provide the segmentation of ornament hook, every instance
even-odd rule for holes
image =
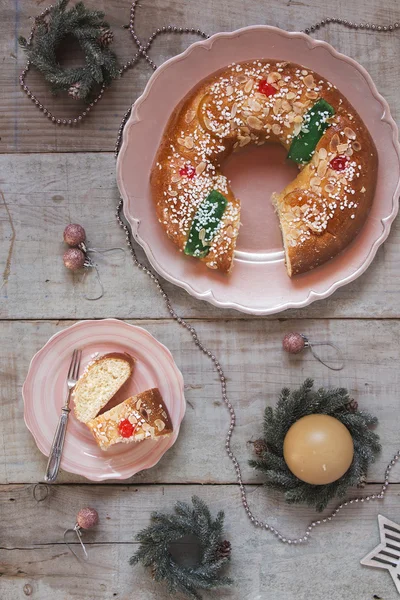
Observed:
[[[81,281],[83,285],[86,280],[89,269],[93,269],[95,271],[98,284],[100,288],[100,293],[94,296],[89,296],[85,293],[83,293],[83,297],[87,300],[94,301],[102,298],[104,294],[104,288],[97,265],[87,256],[85,263],[85,269]]]
[[[83,559],[87,561],[89,557],[82,539],[81,529],[77,522],[73,529],[69,528],[64,531],[64,542],[75,557],[79,560],[81,560],[81,558],[70,543],[67,538],[68,534],[71,532],[75,532],[77,536],[83,551]]]
[[[307,337],[301,334],[304,340],[304,347],[309,348],[313,356],[322,364],[331,370],[338,371],[344,369],[344,358],[341,350],[338,346],[331,342],[310,342]],[[314,349],[315,346],[329,346],[334,349],[337,353],[337,360],[340,361],[338,366],[334,366],[325,361]]]

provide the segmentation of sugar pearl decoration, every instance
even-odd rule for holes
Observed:
[[[300,352],[304,349],[306,341],[302,335],[298,333],[292,332],[285,335],[283,339],[282,344],[284,351],[292,354],[296,354]]]
[[[85,242],[86,236],[85,230],[80,224],[74,224],[70,223],[72,224],[67,225],[64,231],[63,237],[66,244],[73,247]]]
[[[85,255],[83,251],[78,248],[70,248],[65,252],[63,256],[63,260],[65,267],[73,271],[79,270],[83,268],[85,263]]]
[[[86,507],[78,511],[77,518],[77,524],[80,528],[85,529],[89,529],[96,526],[99,521],[99,517],[97,512],[94,508]]]

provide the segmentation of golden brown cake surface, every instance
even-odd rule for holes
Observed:
[[[169,435],[173,429],[171,420],[167,409],[158,388],[152,388],[126,400],[108,411],[89,421],[87,425],[92,432],[98,445],[103,450],[107,450],[110,446],[121,442],[125,443],[136,442],[146,439],[157,439],[162,436]]]
[[[227,156],[249,144],[279,143],[289,150],[293,139],[307,129],[307,114],[320,99],[326,100],[334,109],[334,115],[326,119],[329,127],[319,140],[310,162],[301,166],[298,177],[282,191],[277,189],[273,199],[281,226],[288,273],[292,276],[314,268],[335,256],[351,242],[363,226],[372,205],[376,185],[378,161],[375,145],[366,127],[356,111],[335,86],[318,74],[293,63],[262,59],[232,65],[212,75],[192,89],[172,114],[164,133],[151,176],[151,186],[158,219],[166,233],[182,252],[185,248],[193,219],[199,207],[213,189],[218,191],[227,199],[227,205],[215,237],[207,244],[208,254],[201,258],[209,268],[230,272],[240,224],[240,201],[234,195],[227,179],[221,172],[221,165]]]

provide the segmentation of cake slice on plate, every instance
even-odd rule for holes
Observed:
[[[173,432],[173,428],[169,414],[158,388],[153,388],[129,398],[120,404],[86,423],[92,432],[98,445],[103,450],[107,450],[110,446],[121,442],[125,443],[136,442],[146,439],[158,439]]]
[[[127,353],[108,353],[90,362],[80,378],[73,391],[74,411],[76,418],[81,422],[86,423],[90,420],[95,418],[132,374],[135,362],[135,359]]]

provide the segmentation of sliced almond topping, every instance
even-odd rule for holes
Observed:
[[[320,148],[318,154],[320,159],[322,159],[322,160],[327,158],[327,152],[326,148]]]
[[[259,130],[261,129],[263,124],[261,120],[258,118],[254,116],[249,116],[246,121],[250,128],[254,129]]]
[[[204,242],[205,237],[206,233],[205,229],[203,228],[199,231],[199,235],[198,236],[201,241]]]
[[[211,269],[215,269],[214,270],[218,268],[218,265],[214,262],[209,262],[205,264],[207,265],[206,266]]]
[[[290,112],[292,110],[292,106],[287,100],[283,100],[281,105],[284,112]]]
[[[366,188],[363,186],[360,191],[362,192],[360,193],[365,193],[366,192]]]
[[[268,116],[270,111],[270,110],[269,106],[265,106],[262,111],[265,116]]]
[[[317,186],[319,186],[321,184],[321,180],[320,177],[315,177],[317,176],[310,178],[310,184],[312,187]]]
[[[296,115],[294,118],[294,123],[299,124],[301,124],[303,121],[303,117],[300,115]]]
[[[328,183],[325,187],[326,188],[324,188],[327,193],[332,193],[334,190],[334,186],[332,184]]]
[[[239,145],[239,142],[235,142],[233,146],[234,151]]]
[[[309,74],[304,77],[303,81],[307,88],[312,88],[316,85],[315,84],[314,78],[312,74]]]
[[[247,94],[248,93],[252,90],[254,82],[254,80],[253,79],[249,79],[246,84],[244,88],[244,90]]]
[[[202,174],[206,167],[206,163],[203,161],[197,165],[195,172],[196,170],[196,175],[198,175],[198,176]]]
[[[295,123],[295,125],[293,131],[293,135],[296,136],[300,133],[302,126],[302,124],[300,123]]]
[[[339,144],[340,144],[340,140],[339,135],[335,133],[332,137],[331,141],[330,142],[330,150],[334,152],[336,152]]]
[[[307,91],[306,93],[306,97],[313,100],[318,98],[318,93],[314,91]]]
[[[136,403],[136,409],[139,410],[141,406],[142,402],[142,401],[140,398]]]
[[[281,132],[281,128],[279,124],[276,123],[272,125],[272,132],[276,135],[280,135],[282,131]]]
[[[287,100],[291,100],[295,98],[296,96],[297,95],[293,92],[289,92],[286,94],[286,98]]]
[[[353,149],[350,147],[349,146],[346,150],[345,155],[349,157],[351,157],[353,154]]]
[[[247,81],[247,77],[245,75],[241,74],[239,75],[238,75],[236,79],[237,79],[238,83],[242,84],[243,83],[246,81]]]
[[[361,145],[358,141],[354,141],[352,144],[353,149],[357,152],[361,150]]]
[[[259,92],[256,92],[254,95],[255,98],[263,102],[264,102],[266,98],[265,95]]]
[[[242,147],[246,145],[251,141],[251,137],[247,135],[248,136],[241,137],[243,136],[239,136],[238,140],[239,142],[239,146]]]
[[[273,112],[275,115],[279,115],[281,111],[282,103],[282,99],[278,98],[275,102],[273,106]]]
[[[351,128],[347,127],[345,127],[344,132],[345,136],[349,139],[353,140],[356,138],[356,134]]]
[[[205,125],[208,130],[213,131],[212,123],[211,123],[210,119],[206,116],[204,116],[203,119]]]
[[[297,114],[301,114],[302,113],[305,106],[302,102],[297,102],[293,103],[293,109]]]
[[[232,106],[231,111],[231,118],[234,118],[237,112],[238,108],[238,104],[236,103],[235,102]]]
[[[328,166],[328,161],[326,160],[321,160],[318,165],[317,172],[318,177],[323,178],[326,173]]]
[[[274,83],[280,80],[281,80],[282,77],[280,73],[276,72],[271,72],[273,73],[268,74],[267,78],[267,82],[271,84],[272,83]]]
[[[226,95],[228,96],[232,95],[234,90],[232,86],[230,85],[228,85],[226,89]]]
[[[181,175],[180,177],[179,173],[177,174],[173,174],[171,178],[171,181],[174,183],[176,183],[181,180]]]
[[[250,134],[250,130],[247,126],[243,126],[242,128],[241,126],[241,133],[244,134]]]
[[[250,98],[248,102],[250,109],[254,112],[259,112],[261,109],[262,108],[260,103],[256,100],[252,98]]]
[[[137,418],[132,414],[130,416],[129,414],[128,420],[131,422],[129,423],[136,424],[137,422]]]
[[[282,79],[276,84],[280,87],[284,87],[286,84],[286,82]]]
[[[185,144],[184,144],[187,149],[192,149],[194,146],[194,141],[192,137],[193,136],[186,136],[185,139]]]
[[[303,69],[301,72],[303,76],[307,76],[308,75],[308,71]]]
[[[160,419],[156,419],[154,422],[155,425],[158,431],[162,431],[165,427],[165,422]]]
[[[287,115],[287,119],[289,123],[289,124],[293,123],[296,117],[296,113],[294,113],[293,111],[291,112]]]
[[[339,144],[337,147],[337,152],[340,154],[344,153],[347,149],[348,148],[348,144],[346,143],[342,143],[344,144]]]
[[[187,112],[185,116],[185,122],[188,124],[192,122],[196,115],[196,111],[192,110],[191,110]]]
[[[178,194],[179,193],[175,190],[168,190],[168,195],[172,197],[176,197]]]
[[[181,138],[177,138],[179,139],[177,140],[179,144],[185,146],[185,139]]]

